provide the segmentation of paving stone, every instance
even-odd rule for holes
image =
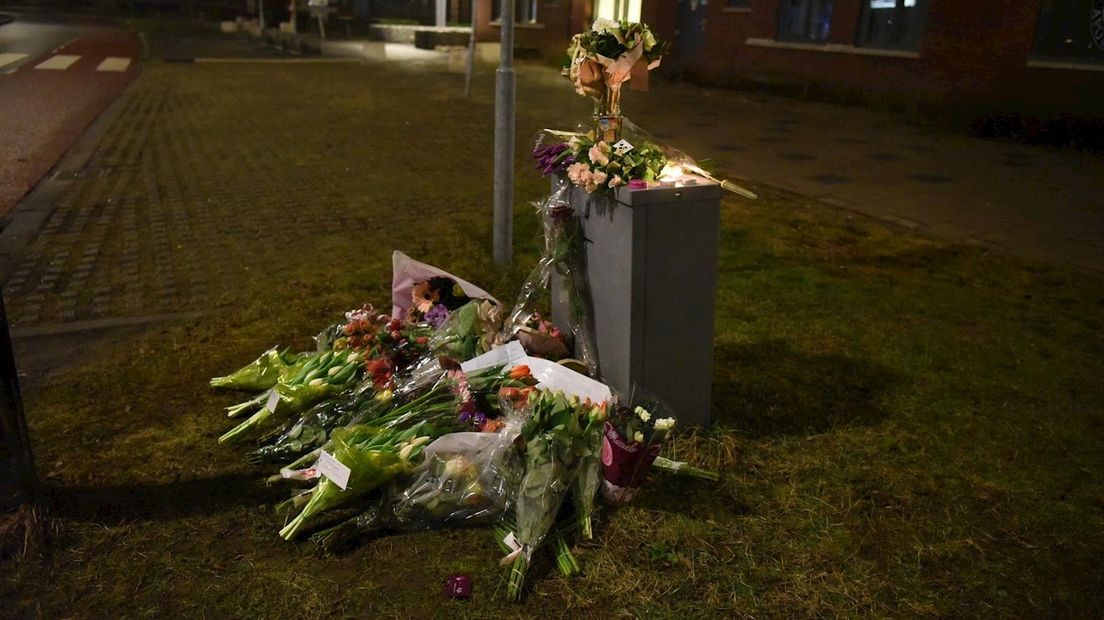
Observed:
[[[909,174],[904,176],[908,179],[924,183],[932,184],[953,183],[954,179],[942,175],[934,174]]]
[[[808,177],[808,178],[823,184],[830,185],[850,183],[853,179],[846,177],[833,174],[821,174]]]

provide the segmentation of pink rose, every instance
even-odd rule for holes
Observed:
[[[599,170],[595,170],[592,174],[590,178],[592,183],[598,186],[602,185],[607,181],[608,177],[607,173]]]
[[[588,182],[590,175],[590,167],[585,163],[581,162],[577,162],[567,167],[567,175],[570,181],[577,185],[584,185]]]
[[[601,166],[608,165],[609,161],[608,154],[610,151],[610,147],[604,141],[600,141],[589,149],[588,153],[588,157],[592,163]]]
[[[615,188],[623,184],[621,177],[617,175],[615,175],[609,180],[608,187]]]

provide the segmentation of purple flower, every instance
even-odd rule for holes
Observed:
[[[476,412],[472,418],[473,424],[478,427],[482,427],[486,421],[486,415],[481,412]]]
[[[565,170],[569,162],[565,162],[565,159],[572,159],[569,154],[565,157],[568,146],[563,143],[549,145],[539,145],[534,148],[533,155],[536,160],[536,167],[543,175],[547,176]]]
[[[449,316],[449,311],[447,307],[442,304],[436,304],[424,315],[425,321],[437,329]]]
[[[471,413],[467,411],[461,411],[457,418],[461,422],[467,422],[471,420]]]

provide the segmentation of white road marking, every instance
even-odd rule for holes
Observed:
[[[125,72],[130,64],[131,60],[129,57],[107,57],[97,67],[96,71],[121,72]]]
[[[27,57],[29,54],[19,53],[0,53],[0,69],[6,66],[17,62]]]
[[[54,70],[63,70],[67,69],[72,65],[79,60],[81,56],[77,55],[69,55],[59,54],[50,58],[35,66],[35,69]]]

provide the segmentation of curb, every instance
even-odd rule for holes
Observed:
[[[5,14],[0,14],[0,26],[13,22],[15,20],[12,16]]]

